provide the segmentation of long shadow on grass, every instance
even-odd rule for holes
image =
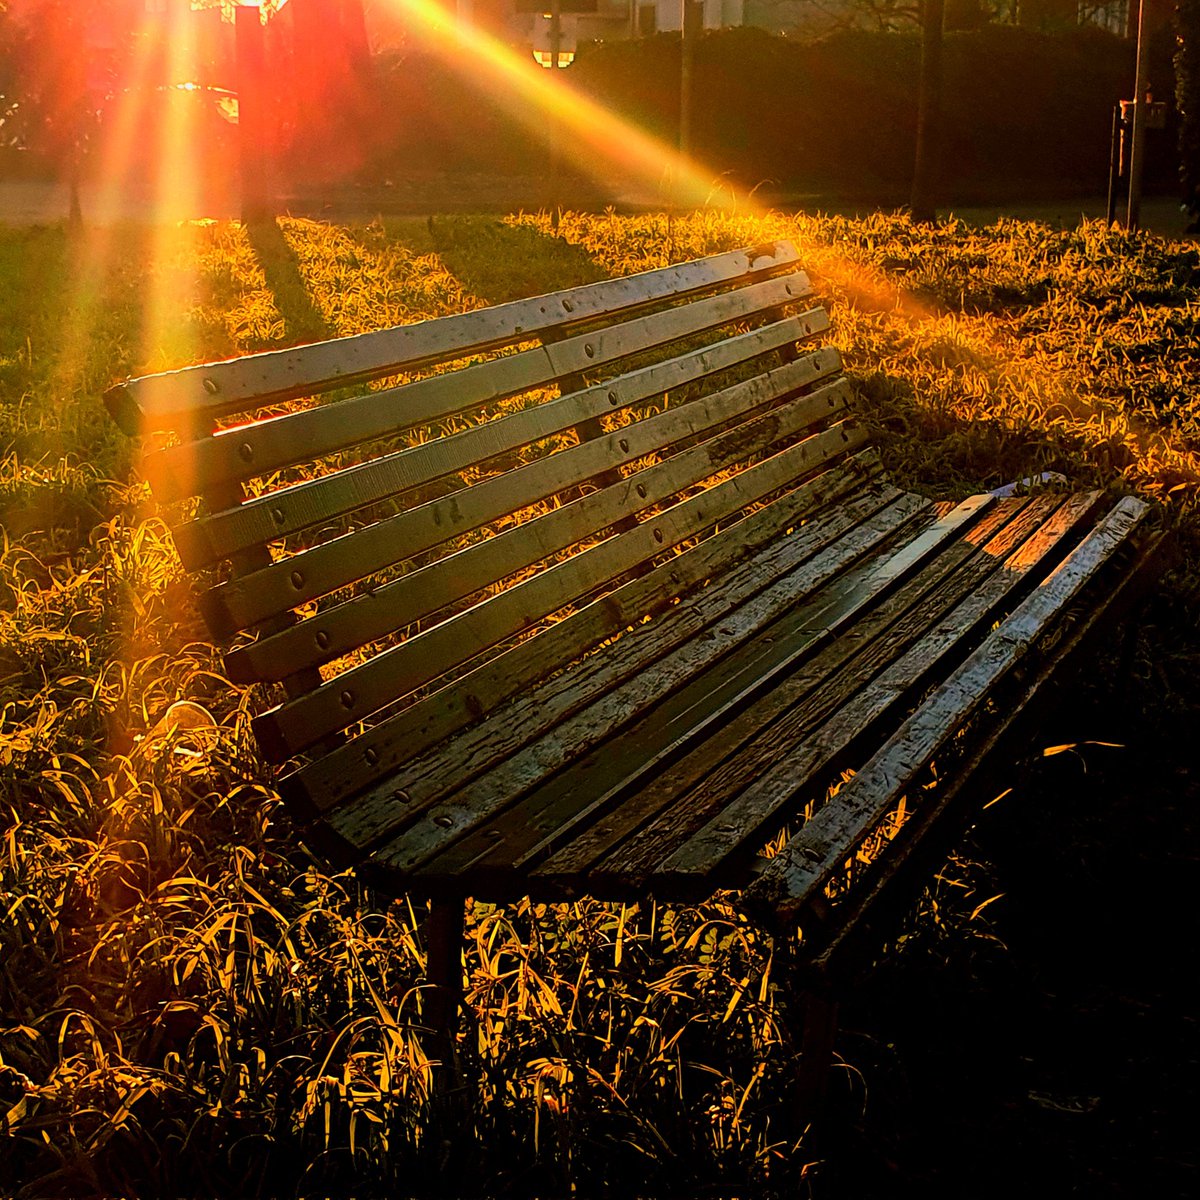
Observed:
[[[547,237],[529,225],[513,226],[491,218],[456,218],[434,217],[427,223],[434,250],[463,286],[491,305],[607,279],[608,274],[582,247],[557,237]]]
[[[881,371],[854,378],[855,405],[897,486],[921,492],[936,499],[958,498],[1046,471],[1065,474],[1072,489],[1103,487],[1116,482],[1131,458],[1125,446],[1105,441],[1091,445],[1064,430],[1053,433],[1034,425],[1014,426],[996,418],[980,416],[967,420],[942,409],[924,405],[910,381]]]
[[[277,308],[284,319],[286,340],[293,343],[319,341],[332,337],[334,332],[313,302],[295,254],[285,239],[277,221],[273,217],[247,222],[246,232],[256,258],[264,273],[267,285],[274,297]]]

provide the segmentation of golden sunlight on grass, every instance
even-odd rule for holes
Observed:
[[[644,1192],[801,1193],[813,1155],[786,1104],[799,1049],[782,956],[725,895],[699,905],[473,904],[467,917],[463,1054],[477,1080],[448,1166],[431,1087],[420,909],[379,902],[352,877],[331,875],[301,850],[247,734],[253,696],[221,679],[219,653],[202,632],[168,532],[101,409],[99,393],[121,376],[434,316],[779,237],[793,238],[835,325],[862,418],[872,426],[894,476],[945,499],[1051,468],[1084,485],[1154,494],[1178,532],[1182,561],[1150,601],[1121,708],[1129,744],[1153,743],[1187,802],[1188,734],[1200,713],[1200,642],[1193,603],[1200,592],[1200,419],[1193,400],[1200,259],[1195,250],[1092,225],[1064,233],[1020,222],[981,232],[956,224],[924,229],[893,215],[858,220],[702,211],[682,217],[564,214],[553,237],[549,215],[338,225],[286,218],[264,230],[233,223],[102,230],[0,229],[0,1010],[9,1016],[0,1032],[0,1194],[396,1194],[427,1178],[459,1193],[617,1191],[634,1178]],[[939,972],[946,941],[986,942],[999,891],[979,867],[941,874],[891,957],[926,955]],[[1092,774],[1076,785],[1080,808],[1100,794]]]
[[[741,245],[765,238],[790,238],[801,251],[801,261],[833,316],[834,340],[862,380],[861,393],[871,413],[894,428],[911,413],[930,429],[990,424],[1047,439],[1042,453],[1028,461],[1028,470],[994,463],[988,486],[1048,468],[1069,445],[1086,449],[1087,475],[1071,474],[1080,483],[1123,475],[1147,493],[1195,505],[1200,498],[1200,446],[1193,436],[1176,436],[1178,418],[1193,427],[1169,361],[1128,349],[1149,340],[1166,348],[1177,344],[1180,320],[1171,293],[1145,284],[1131,264],[1136,253],[1149,254],[1168,277],[1187,272],[1168,249],[1091,221],[1066,234],[1030,223],[1008,222],[999,237],[953,220],[929,229],[884,213],[859,220],[775,213],[762,217],[707,211],[670,226],[662,215],[626,218],[570,213],[560,226],[559,235],[583,247],[616,275]],[[913,461],[918,482],[945,475],[945,464]],[[551,232],[546,216],[522,216],[513,220]],[[906,443],[906,454],[922,458],[923,440]],[[1022,276],[1022,292],[1007,281]],[[911,384],[897,389],[897,372]],[[1135,298],[1147,291],[1151,307]]]

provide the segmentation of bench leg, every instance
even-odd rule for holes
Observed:
[[[1140,604],[1127,620],[1120,639],[1120,646],[1117,664],[1117,675],[1116,680],[1118,687],[1125,688],[1132,686],[1134,675],[1134,668],[1136,663],[1142,612],[1145,606]]]
[[[427,955],[426,968],[425,1019],[432,1032],[430,1057],[433,1061],[431,1084],[430,1139],[438,1170],[447,1182],[453,1177],[456,1153],[462,1156],[471,1137],[470,1105],[457,1049],[457,1033],[461,1014],[464,917],[464,901],[460,898],[431,900],[425,930]]]
[[[426,927],[428,999],[426,1006],[427,1020],[434,1034],[435,1052],[441,1065],[435,1072],[435,1087],[444,1088],[457,1074],[456,1036],[462,999],[462,945],[464,930],[464,901],[460,898],[431,900]]]
[[[831,992],[823,988],[807,988],[802,994],[801,1058],[797,1092],[797,1114],[801,1128],[809,1126],[818,1120],[825,1101],[838,1021],[838,1002]]]

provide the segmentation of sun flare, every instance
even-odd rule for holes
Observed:
[[[582,94],[566,78],[569,72],[543,69],[486,32],[460,20],[434,0],[384,0],[405,18],[408,26],[422,34],[430,48],[458,70],[470,70],[497,104],[556,148],[575,169],[604,182],[623,176],[662,190],[682,208],[710,205],[730,206],[747,213],[757,211],[750,196],[733,188],[714,171]]]

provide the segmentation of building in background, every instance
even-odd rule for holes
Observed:
[[[817,37],[839,28],[915,28],[915,5],[870,3],[866,0],[702,0],[704,30],[751,26],[779,35]],[[1085,24],[1097,25],[1125,37],[1136,31],[1137,0],[1004,0],[999,4],[976,0],[947,0],[947,29],[972,29],[989,21],[1050,30]],[[563,0],[560,8],[564,40],[572,42],[607,41],[681,31],[682,0]],[[549,5],[542,0],[442,0],[458,20],[485,31],[512,46],[530,48],[541,41],[536,30],[548,17]],[[404,46],[410,38],[402,7],[393,0],[361,0],[371,47],[376,51]],[[1172,0],[1147,0],[1156,20],[1169,18]]]

